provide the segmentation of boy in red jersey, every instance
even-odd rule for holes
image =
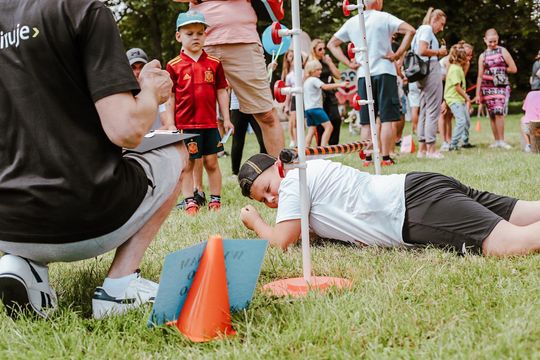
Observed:
[[[190,156],[190,160],[182,175],[182,191],[185,198],[184,203],[184,208],[188,214],[193,215],[197,213],[201,205],[193,198],[193,169],[196,161],[203,161],[208,176],[211,195],[208,207],[212,210],[219,210],[221,206],[221,174],[218,162],[217,153],[223,150],[217,122],[216,99],[224,119],[224,126],[226,130],[234,128],[229,118],[227,89],[228,85],[221,62],[216,58],[208,55],[203,49],[206,37],[205,31],[208,26],[203,15],[195,10],[179,14],[176,24],[176,40],[182,44],[182,50],[177,57],[168,62],[166,69],[169,73],[173,82],[172,95],[169,100],[168,117],[174,117],[176,127],[184,133],[194,133],[200,135],[185,143]]]

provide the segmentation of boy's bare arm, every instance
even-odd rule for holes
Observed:
[[[321,89],[326,91],[331,90],[335,90],[342,87],[346,87],[349,86],[349,82],[348,81],[344,81],[346,82],[327,84],[325,84],[321,86]]]
[[[229,131],[229,129],[233,129],[234,132],[234,127],[231,121],[230,122],[229,103],[229,94],[227,90],[228,89],[220,89],[218,90],[217,91],[217,100],[219,108],[224,120],[224,125],[225,131]]]
[[[251,230],[255,231],[260,238],[268,240],[271,246],[279,247],[285,251],[288,247],[288,246],[298,241],[301,231],[301,223],[299,219],[284,221],[277,224],[273,227],[266,223],[261,217],[257,211],[253,206],[249,205],[241,209],[240,218],[246,227]]]

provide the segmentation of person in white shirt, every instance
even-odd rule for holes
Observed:
[[[330,137],[332,133],[333,127],[328,116],[323,107],[323,95],[322,91],[334,90],[340,87],[344,87],[348,86],[349,82],[339,83],[325,84],[320,78],[322,67],[321,63],[317,60],[311,60],[307,62],[304,70],[305,74],[305,78],[303,86],[304,94],[304,100],[306,123],[308,128],[305,142],[306,146],[310,146],[318,125],[322,126],[324,130],[321,136],[321,145],[324,146],[328,145]]]
[[[382,124],[381,135],[381,151],[383,158],[383,165],[391,165],[395,162],[390,158],[390,153],[393,148],[394,136],[392,122],[400,121],[400,103],[397,85],[397,76],[394,62],[402,56],[408,48],[415,33],[415,29],[410,25],[402,20],[386,12],[382,12],[383,0],[366,0],[365,22],[366,28],[366,36],[370,68],[373,95],[375,103],[375,113],[379,115]],[[362,55],[357,52],[355,60],[347,59],[340,46],[345,42],[352,42],[356,47],[360,47],[362,34],[360,32],[359,17],[355,16],[347,21],[332,37],[327,46],[336,58],[351,69],[358,69],[358,93],[363,100],[367,99],[364,70],[360,65]],[[362,126],[362,139],[370,138],[369,112],[367,106],[363,106],[360,111],[360,122]],[[393,52],[391,47],[392,35],[397,32],[405,35],[397,51]],[[372,158],[368,156],[364,165],[369,166]]]
[[[415,172],[407,174],[373,175],[336,162],[325,160],[307,161],[307,178],[310,228],[318,236],[358,245],[407,248],[430,245],[453,250],[463,254],[468,252],[496,256],[525,254],[540,251],[540,201],[524,201],[472,189],[456,180],[441,174]],[[240,218],[247,228],[255,231],[260,238],[269,240],[271,245],[284,249],[298,241],[301,231],[301,215],[299,193],[299,169],[288,170],[281,178],[279,164],[274,157],[264,154],[256,154],[249,158],[241,168],[238,178],[242,194],[277,210],[276,225],[272,226],[266,223],[253,206],[249,205],[241,210]]]

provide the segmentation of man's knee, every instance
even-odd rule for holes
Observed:
[[[274,109],[273,109],[263,113],[254,114],[254,116],[261,126],[275,126],[279,125],[279,121],[275,112]]]

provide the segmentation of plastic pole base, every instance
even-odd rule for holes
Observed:
[[[263,286],[263,291],[270,295],[278,296],[282,297],[283,296],[302,297],[306,296],[311,292],[324,292],[332,288],[342,289],[351,287],[352,282],[348,279],[333,277],[320,277],[312,276],[309,284],[303,277],[284,279],[275,281]]]

